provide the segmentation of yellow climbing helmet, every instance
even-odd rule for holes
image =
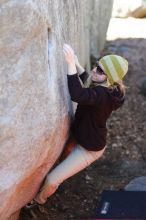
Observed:
[[[116,55],[107,55],[103,57],[99,60],[99,65],[107,76],[108,81],[109,85],[113,85],[116,81],[117,82],[121,81],[126,74],[128,70],[128,61],[124,58],[120,56]]]

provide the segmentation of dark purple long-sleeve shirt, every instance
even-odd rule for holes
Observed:
[[[106,144],[106,135],[107,133],[106,122],[110,115],[112,111],[117,109],[123,104],[124,100],[124,96],[122,92],[121,92],[119,88],[112,91],[109,88],[101,86],[97,86],[93,88],[83,88],[80,83],[78,73],[73,75],[67,75],[68,79],[68,84],[71,100],[78,103],[74,119],[71,130],[75,138],[80,145],[86,149],[94,151],[98,151],[104,148]],[[84,83],[87,73],[85,72],[79,76]]]

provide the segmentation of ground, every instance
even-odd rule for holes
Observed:
[[[95,162],[83,171],[79,173],[67,180],[62,184],[54,195],[50,197],[45,205],[36,207],[30,210],[22,209],[20,217],[20,220],[30,220],[34,219],[39,220],[64,220],[90,218],[96,207],[100,198],[102,191],[106,189],[111,189],[118,190],[124,188],[133,178],[141,176],[146,176],[146,140],[145,136],[146,132],[146,96],[143,96],[140,92],[140,87],[143,80],[146,75],[146,37],[141,36],[133,38],[127,38],[125,37],[107,41],[102,55],[106,54],[113,53],[123,56],[129,60],[129,70],[125,80],[125,85],[127,86],[125,103],[122,108],[112,114],[112,116],[108,122],[108,126],[109,130],[107,140],[107,146],[108,146],[104,155],[100,160]],[[122,22],[127,22],[123,20]]]

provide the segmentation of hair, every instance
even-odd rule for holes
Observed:
[[[120,89],[120,90],[125,96],[126,90],[128,87],[124,85],[123,81],[122,80],[118,82],[116,82],[112,85],[108,87],[112,90],[116,89]]]
[[[112,85],[109,86],[109,88],[111,91],[111,92],[115,89],[119,90],[118,89],[123,93],[124,96],[126,92],[126,90],[128,87],[124,85],[123,81],[121,80],[117,82],[116,82]],[[91,73],[86,80],[83,87],[87,88],[92,87],[99,85],[101,84],[95,82],[94,84],[91,79]]]

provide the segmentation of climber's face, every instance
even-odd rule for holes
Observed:
[[[98,62],[95,67],[92,69],[92,73],[91,77],[92,81],[96,82],[100,82],[99,83],[104,81],[108,78],[107,77],[103,71],[98,64]]]

